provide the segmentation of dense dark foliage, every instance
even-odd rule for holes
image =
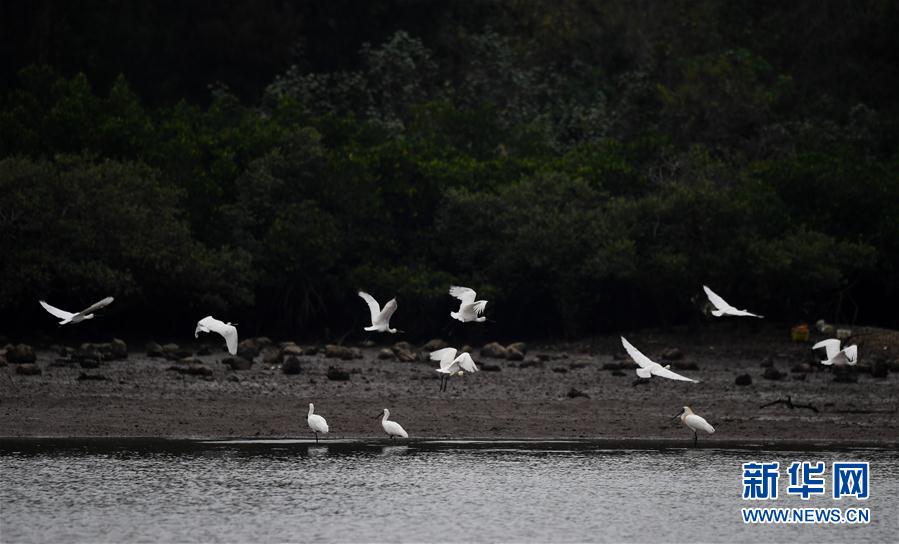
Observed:
[[[495,333],[578,334],[643,325],[683,323],[699,315],[703,282],[727,297],[784,322],[812,319],[853,320],[895,325],[899,275],[899,8],[889,1],[760,3],[739,1],[667,2],[594,1],[422,2],[415,1],[343,2],[117,2],[57,3],[46,1],[4,3],[0,47],[12,64],[4,68],[0,110],[0,300],[5,328],[48,322],[34,300],[41,296],[73,309],[109,293],[120,299],[114,310],[129,327],[178,330],[210,312],[248,327],[290,334],[340,333],[360,326],[367,312],[354,291],[363,287],[382,299],[399,296],[397,326],[419,335],[445,328],[453,301],[445,294],[450,282],[470,285],[490,299]]]

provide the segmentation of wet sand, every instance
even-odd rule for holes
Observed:
[[[386,406],[413,438],[668,440],[692,441],[692,434],[672,417],[686,404],[716,427],[715,435],[699,437],[702,442],[723,444],[757,442],[778,443],[899,445],[899,372],[880,379],[859,371],[857,383],[835,383],[832,371],[815,364],[811,373],[789,372],[796,364],[818,360],[808,343],[792,343],[780,327],[754,331],[727,324],[694,336],[681,332],[634,331],[627,334],[630,341],[656,361],[667,348],[675,347],[698,369],[675,371],[702,381],[698,384],[655,378],[635,386],[634,365],[622,359],[617,335],[580,341],[529,345],[525,368],[522,362],[483,358],[476,349],[473,356],[484,371],[451,380],[447,391],[441,394],[434,363],[379,360],[376,356],[382,346],[362,348],[364,358],[347,361],[326,358],[322,353],[300,357],[302,372],[286,376],[279,366],[258,361],[248,370],[235,371],[220,363],[226,352],[197,357],[213,369],[212,376],[185,375],[168,369],[174,362],[131,352],[127,360],[104,362],[99,368],[86,370],[74,364],[53,363],[60,357],[54,352],[39,349],[37,363],[44,372],[36,376],[16,375],[14,363],[0,369],[0,437],[147,437],[221,439],[232,438],[311,438],[305,419],[309,401],[329,421],[331,439],[381,437],[383,433],[375,415]],[[861,366],[873,351],[892,362],[899,356],[894,333],[859,336]],[[768,356],[787,377],[777,381],[764,379],[762,363]],[[759,405],[790,396],[795,403],[813,405],[819,412],[779,404],[762,409]],[[349,372],[349,381],[332,381],[326,376],[329,366]],[[736,375],[750,374],[752,385],[735,386]],[[627,369],[617,372],[602,369],[605,364],[624,362]],[[103,381],[77,380],[82,373],[107,378]],[[570,398],[573,388],[588,396]],[[548,360],[535,364],[537,354]]]

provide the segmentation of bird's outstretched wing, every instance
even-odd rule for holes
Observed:
[[[395,312],[397,308],[397,303],[395,297],[385,304],[382,310],[378,316],[376,323],[381,323],[388,324],[392,316]]]
[[[829,361],[835,358],[840,351],[840,340],[836,339],[825,339],[813,345],[811,349],[818,349],[823,347],[825,350],[826,356]]]
[[[98,310],[109,305],[114,301],[114,297],[106,297],[78,313],[86,315]]]
[[[464,304],[469,304],[475,301],[476,296],[476,292],[472,289],[466,287],[456,286],[451,286],[449,292],[450,295],[460,300]]]
[[[430,353],[430,360],[439,361],[441,370],[447,368],[452,364],[457,352],[455,348],[448,347]]]
[[[50,305],[42,300],[39,302],[44,309],[52,315],[58,318],[65,320],[72,318],[75,314],[65,311]]]
[[[678,374],[660,365],[655,365],[651,370],[652,375],[673,380],[682,381],[687,381],[695,383],[699,383],[698,381]]]
[[[358,294],[367,304],[370,311],[372,324],[375,324],[379,314],[381,313],[380,307],[376,300],[369,294],[363,291],[359,291]]]
[[[849,365],[855,365],[857,362],[858,353],[857,352],[857,345],[851,345],[844,349],[843,352],[846,358]]]
[[[486,306],[488,301],[482,300],[483,301],[478,301],[472,304],[472,309],[476,315],[480,315],[484,313]]]
[[[723,311],[734,308],[721,297],[715,293],[707,286],[703,285],[703,288],[709,300],[718,310]]]
[[[211,316],[207,316],[198,322],[195,332],[195,338],[198,332],[214,332],[220,334],[225,340],[229,353],[233,355],[237,354],[238,336],[237,330],[235,326],[216,319]]]
[[[458,364],[464,371],[472,373],[472,372],[476,372],[479,370],[472,358],[470,354],[466,352],[460,355],[456,360]]]
[[[626,351],[633,361],[641,367],[645,368],[654,364],[656,364],[636,348],[632,345],[622,336],[621,339],[623,345]]]

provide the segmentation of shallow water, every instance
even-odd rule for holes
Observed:
[[[899,452],[871,449],[828,451],[762,451],[755,449],[609,449],[608,445],[586,442],[414,442],[407,444],[335,442],[316,445],[301,441],[230,442],[5,440],[0,447],[0,539],[4,542],[93,542],[402,541],[503,541],[507,542],[586,541],[712,541],[893,542],[899,531]],[[867,500],[816,498],[807,501],[785,496],[790,461],[820,461],[838,460],[858,460],[871,462],[871,498]],[[743,525],[739,509],[749,506],[806,507],[862,506],[872,509],[870,525]],[[763,505],[742,501],[741,463],[776,460],[781,462],[780,499]]]

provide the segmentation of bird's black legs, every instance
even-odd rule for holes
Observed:
[[[316,432],[314,432],[316,443],[317,445],[318,443],[318,433]]]
[[[697,445],[698,437],[697,438],[697,433],[694,429],[694,447],[698,446]]]

